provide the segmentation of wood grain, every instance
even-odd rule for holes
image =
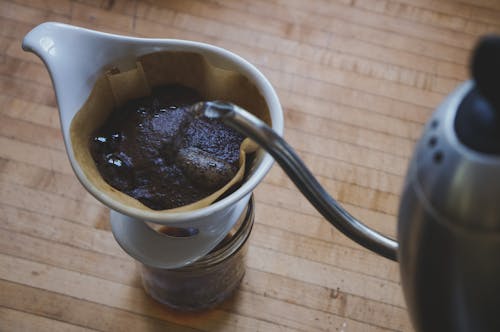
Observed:
[[[365,250],[335,230],[306,201],[279,167],[274,167],[256,191],[256,223],[250,241],[246,275],[237,293],[217,308],[197,314],[180,313],[162,307],[143,293],[134,261],[120,249],[110,232],[108,209],[96,201],[77,181],[68,162],[63,144],[54,92],[47,70],[38,58],[20,49],[21,38],[32,28],[43,21],[59,21],[108,32],[144,37],[189,39],[214,44],[236,52],[257,66],[276,88],[285,112],[285,136],[321,182],[351,213],[385,234],[395,236],[399,197],[408,163],[423,126],[435,108],[451,90],[468,77],[467,66],[471,49],[480,35],[500,31],[500,6],[497,0],[383,0],[365,1],[343,0],[142,1],[80,0],[0,0],[0,331],[390,331],[412,331],[400,285],[398,265]]]

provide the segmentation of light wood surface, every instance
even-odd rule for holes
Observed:
[[[109,230],[108,209],[91,197],[77,181],[68,163],[61,136],[55,99],[48,73],[38,58],[21,50],[21,39],[33,26],[45,21],[59,21],[109,32],[139,36],[188,39],[211,43],[234,51],[256,65],[276,88],[285,111],[286,139],[293,145],[325,187],[357,217],[384,233],[394,236],[399,197],[409,158],[424,123],[443,97],[467,77],[468,55],[478,35],[500,31],[500,3],[496,0],[337,0],[145,1],[0,0],[0,331],[412,331],[399,281],[398,265],[370,253],[331,228],[308,203],[279,168],[275,166],[256,191],[256,224],[251,238],[245,278],[236,295],[214,310],[196,314],[179,313],[162,307],[143,293],[134,261],[119,248]]]

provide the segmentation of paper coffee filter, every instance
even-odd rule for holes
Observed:
[[[240,73],[216,67],[200,54],[187,52],[158,52],[139,57],[135,68],[121,72],[111,70],[97,80],[86,102],[73,118],[70,129],[70,136],[75,158],[88,181],[100,192],[125,205],[147,211],[164,212],[175,212],[195,210],[210,205],[234,185],[243,180],[245,175],[246,155],[257,150],[257,145],[247,138],[240,145],[240,157],[239,168],[234,178],[222,188],[205,198],[185,206],[161,211],[151,209],[132,197],[114,188],[105,182],[101,176],[90,153],[89,143],[94,131],[102,125],[113,110],[129,100],[149,95],[152,87],[168,84],[179,84],[197,90],[204,100],[222,100],[232,102],[249,111],[270,125],[270,114],[264,99],[255,86],[244,76]]]

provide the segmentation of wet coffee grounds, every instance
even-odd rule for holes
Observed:
[[[114,110],[102,126],[95,131],[90,141],[90,152],[103,179],[113,187],[133,197],[152,209],[157,210],[171,209],[192,203],[208,196],[228,183],[235,175],[239,167],[240,146],[243,138],[240,134],[216,120],[193,116],[189,106],[203,99],[195,90],[178,85],[167,85],[154,88],[151,96],[133,100]]]

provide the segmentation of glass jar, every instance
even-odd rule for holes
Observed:
[[[140,264],[140,272],[144,289],[154,299],[170,307],[181,310],[190,311],[200,310],[212,307],[229,297],[239,285],[245,272],[245,257],[247,249],[247,243],[254,221],[254,201],[252,196],[247,207],[233,229],[229,233],[224,240],[220,243],[208,254],[191,264],[177,269],[162,269]],[[175,236],[176,230],[165,227],[162,232],[171,236]]]

